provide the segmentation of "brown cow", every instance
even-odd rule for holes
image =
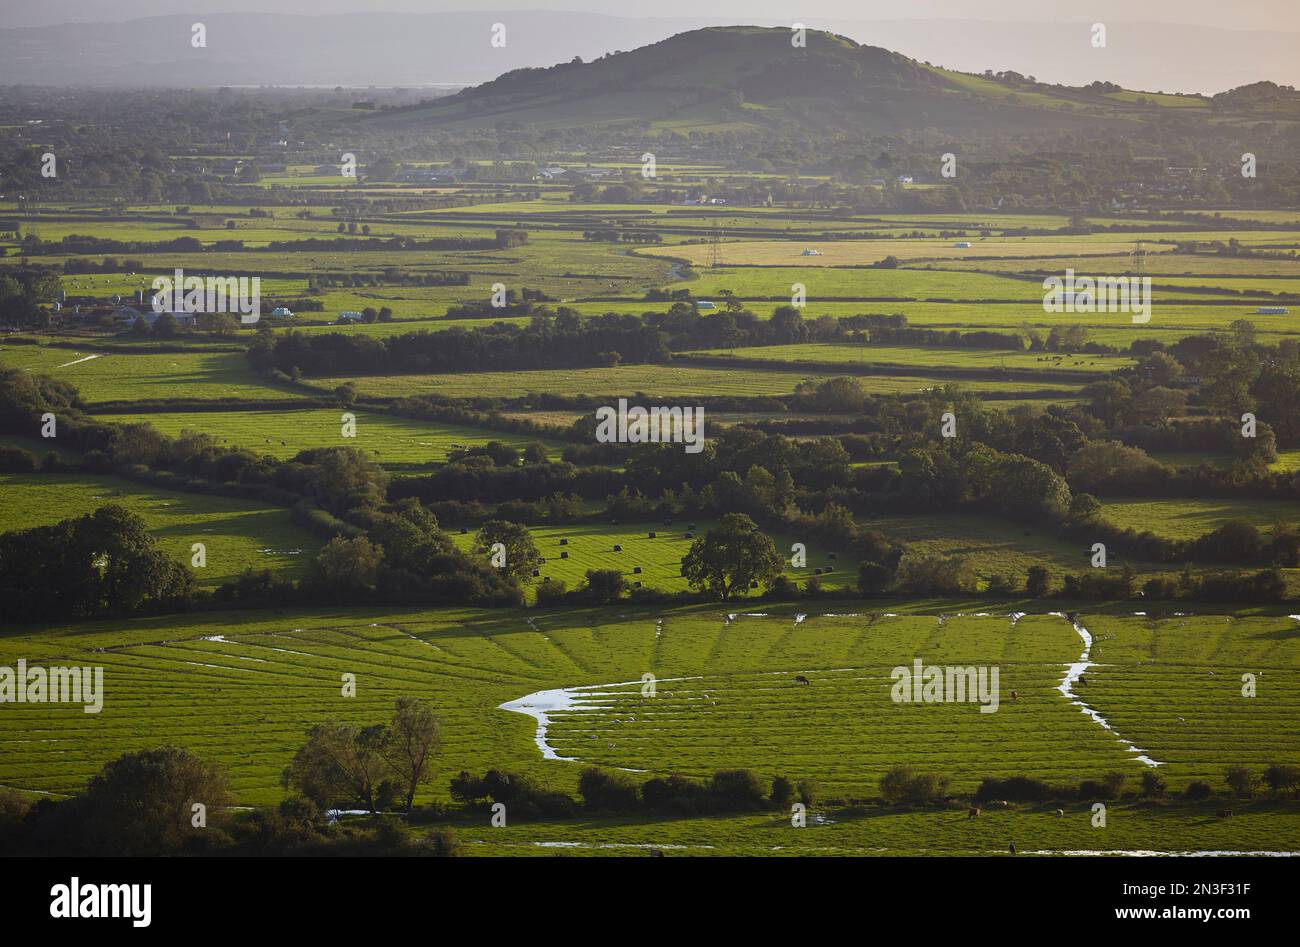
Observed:
[[[1011,697],[1013,702],[1018,702],[1018,692],[1014,690],[1011,693]]]
[[[1233,818],[1233,811],[1230,809],[1220,809],[1216,811],[1216,817],[1222,819]]]
[[[798,684],[810,684],[809,680],[806,676],[802,675],[796,675],[794,678],[794,682]]]
[[[968,820],[973,819],[979,817],[981,813],[981,809],[978,807],[970,807],[968,811]]]

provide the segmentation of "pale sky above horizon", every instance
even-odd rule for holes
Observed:
[[[172,13],[255,12],[318,14],[353,12],[426,12],[484,10],[546,10],[601,13],[631,17],[687,17],[734,18],[737,23],[761,19],[790,20],[829,18],[851,21],[943,18],[1027,22],[1166,22],[1215,27],[1227,30],[1300,31],[1300,2],[1289,0],[1173,0],[987,0],[977,3],[966,0],[797,0],[714,0],[703,6],[696,0],[521,0],[271,0],[42,0],[0,0],[0,27],[117,20]]]

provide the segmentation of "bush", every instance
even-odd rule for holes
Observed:
[[[1212,797],[1214,793],[1213,789],[1207,782],[1196,780],[1189,783],[1185,788],[1183,794],[1183,798],[1189,801],[1203,801]]]
[[[1252,794],[1257,780],[1247,767],[1238,764],[1227,767],[1224,778],[1227,786],[1236,794],[1240,796],[1248,796]]]
[[[600,605],[611,604],[617,601],[626,591],[628,587],[626,579],[619,570],[588,570],[586,574],[586,597],[593,604]]]
[[[464,846],[459,840],[454,830],[449,827],[441,827],[425,835],[422,841],[431,854],[438,857],[452,857],[460,855],[463,851]]]
[[[643,802],[648,809],[683,816],[697,815],[707,811],[709,794],[708,787],[679,775],[673,775],[666,777],[657,777],[646,781],[641,788]]]
[[[709,797],[712,808],[718,812],[739,812],[764,810],[768,805],[768,794],[756,774],[746,769],[728,769],[715,772],[709,784]]]
[[[540,607],[545,607],[562,604],[567,596],[567,587],[565,581],[552,578],[551,581],[538,584],[536,592],[536,604]]]
[[[926,773],[918,772],[914,767],[907,765],[898,765],[893,767],[881,778],[879,786],[882,798],[888,803],[893,804],[906,803],[919,804],[932,802],[944,796],[948,783],[948,778]]]
[[[776,776],[772,782],[772,788],[769,798],[772,806],[777,809],[789,809],[795,800],[795,787],[785,776]]]
[[[1265,782],[1273,792],[1279,793],[1287,791],[1293,791],[1300,786],[1300,767],[1290,765],[1277,764],[1267,767],[1263,778]]]
[[[1142,795],[1151,798],[1158,797],[1164,794],[1167,787],[1166,780],[1155,770],[1149,769],[1143,773],[1141,781]]]
[[[1047,783],[1027,776],[1016,776],[1005,779],[987,778],[982,781],[976,792],[974,799],[978,802],[989,801],[994,799],[1023,802],[1035,802],[1049,800],[1058,794]]]
[[[34,472],[37,468],[37,461],[35,455],[30,451],[22,448],[0,444],[0,473],[27,473]]]
[[[811,780],[800,780],[796,787],[800,802],[810,809],[818,800],[819,796],[818,787],[815,781]]]
[[[1110,794],[1110,798],[1120,798],[1123,794],[1124,787],[1127,781],[1127,777],[1125,773],[1117,771],[1106,773],[1102,781],[1103,785]]]
[[[583,799],[585,808],[592,811],[627,812],[634,811],[640,807],[640,798],[637,784],[626,773],[606,771],[595,767],[590,767],[583,770],[579,777],[578,790]]]

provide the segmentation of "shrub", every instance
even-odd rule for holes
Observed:
[[[1206,782],[1200,780],[1196,780],[1189,783],[1185,788],[1182,796],[1189,801],[1203,801],[1213,796],[1213,788]]]
[[[982,781],[975,794],[975,801],[979,802],[997,799],[1004,799],[1009,801],[1032,802],[1043,801],[1053,798],[1056,794],[1052,787],[1040,780],[1025,776],[1015,776],[1005,779],[987,778]]]
[[[627,773],[606,771],[595,767],[590,767],[583,770],[579,777],[578,790],[583,799],[585,808],[594,811],[627,812],[636,810],[641,803],[637,785]]]
[[[37,468],[37,461],[35,456],[31,451],[21,448],[8,445],[0,444],[0,473],[25,473],[34,472]]]
[[[686,816],[703,813],[707,810],[709,792],[708,787],[679,775],[672,775],[667,777],[657,777],[646,781],[642,786],[641,792],[644,805],[651,810]]]
[[[796,787],[798,793],[799,799],[806,807],[811,808],[819,799],[818,787],[814,780],[800,780]]]
[[[932,802],[942,797],[947,789],[948,778],[918,771],[910,765],[898,765],[890,769],[880,780],[880,792],[885,801],[892,804],[905,803],[915,804]]]
[[[1273,792],[1281,793],[1289,790],[1293,791],[1300,786],[1300,767],[1291,765],[1275,764],[1267,768],[1263,777],[1264,781]]]
[[[1141,780],[1142,796],[1154,798],[1164,794],[1167,787],[1166,780],[1155,770],[1149,769],[1143,773]]]
[[[1118,771],[1113,771],[1108,773],[1104,776],[1102,781],[1103,785],[1110,794],[1110,798],[1118,798],[1122,796],[1127,779],[1126,774]]]
[[[714,811],[723,812],[755,811],[767,808],[768,795],[756,774],[746,769],[731,769],[715,771],[709,785],[709,798]]]
[[[562,604],[567,596],[567,584],[562,580],[552,578],[551,581],[538,584],[536,592],[536,602],[538,606],[543,607]]]
[[[772,782],[772,787],[769,799],[773,807],[779,809],[789,809],[795,799],[795,787],[785,776],[775,776]]]
[[[1245,766],[1239,764],[1226,767],[1224,778],[1226,785],[1236,794],[1240,796],[1248,796],[1252,793],[1257,781],[1255,776]]]
[[[453,857],[461,854],[464,847],[451,827],[440,827],[425,835],[423,839],[423,843],[431,854],[438,857]]]

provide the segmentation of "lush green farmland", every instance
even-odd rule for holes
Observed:
[[[407,395],[438,394],[450,397],[519,397],[531,392],[619,396],[638,394],[661,397],[720,396],[757,396],[790,394],[800,382],[835,377],[831,374],[749,369],[745,370],[659,365],[628,365],[606,368],[415,375],[363,376],[309,379],[310,383],[326,391],[350,381],[362,395],[390,396],[397,391]],[[915,392],[948,384],[953,380],[939,377],[881,375],[861,376],[862,388],[873,393]],[[1013,393],[1048,391],[1074,394],[1078,387],[1046,383],[998,381],[969,384],[972,389]]]
[[[1078,660],[1084,644],[1067,620],[1047,615],[933,616],[888,604],[844,608],[622,609],[523,614],[518,612],[317,610],[298,614],[222,613],[0,636],[0,662],[38,655],[46,662],[105,666],[105,707],[95,716],[74,705],[27,704],[0,717],[0,784],[56,793],[74,791],[105,761],[129,749],[175,742],[231,767],[240,803],[272,802],[280,797],[279,774],[309,726],[328,716],[359,723],[383,718],[396,695],[413,694],[433,702],[444,722],[444,744],[434,763],[438,777],[421,798],[446,798],[446,779],[459,770],[501,765],[571,791],[581,766],[591,763],[701,776],[728,764],[818,781],[822,802],[805,835],[792,831],[780,815],[681,821],[609,820],[512,824],[505,833],[463,820],[460,828],[485,843],[476,853],[539,849],[538,842],[586,845],[712,845],[697,852],[893,851],[971,853],[1004,851],[1010,838],[1024,851],[1171,850],[1292,850],[1299,844],[1277,821],[1286,817],[1270,804],[1245,805],[1233,830],[1207,824],[1204,807],[1114,807],[1106,830],[1092,828],[1082,804],[1061,821],[1031,807],[1014,807],[968,826],[964,811],[841,812],[842,800],[875,795],[878,776],[900,760],[952,777],[954,790],[968,793],[983,776],[1025,774],[1065,784],[1117,769],[1134,782],[1146,768],[1120,739],[1130,739],[1155,761],[1174,789],[1197,777],[1219,784],[1226,765],[1300,761],[1300,743],[1285,724],[1300,708],[1295,622],[1287,617],[1155,619],[1085,614],[1081,620],[1095,637],[1086,699],[1116,730],[1105,730],[1058,691],[1068,663]],[[891,701],[891,669],[918,658],[928,664],[997,665],[1002,698],[995,713],[980,713],[977,703],[902,704]],[[588,686],[597,690],[551,716],[542,740],[564,760],[543,758],[535,719],[498,706],[546,689]],[[1259,697],[1240,697],[1237,676],[1263,670]],[[341,674],[357,674],[357,697],[341,697]],[[655,697],[641,697],[641,675],[658,678]],[[810,677],[811,686],[795,685],[796,672]]]
[[[1029,567],[1043,564],[1057,573],[1078,572],[1088,564],[1090,553],[1087,544],[1076,545],[1035,527],[981,514],[966,513],[929,516],[889,516],[868,520],[872,526],[906,543],[918,553],[967,557],[982,580],[1006,574],[1022,587]],[[1131,561],[1133,567],[1141,571],[1162,571],[1168,567]]]
[[[117,423],[150,423],[163,433],[174,437],[188,430],[212,435],[222,446],[237,446],[282,459],[291,458],[302,450],[324,447],[352,446],[363,450],[382,466],[405,466],[443,463],[454,446],[478,446],[495,440],[521,448],[537,439],[523,435],[444,423],[418,420],[376,412],[350,409],[355,418],[355,438],[342,437],[342,409],[288,409],[280,410],[192,412],[98,415],[101,420]],[[564,448],[559,441],[544,442],[557,452]]]
[[[1140,530],[1149,530],[1159,535],[1182,539],[1194,538],[1217,528],[1232,519],[1244,520],[1262,529],[1279,522],[1290,523],[1300,519],[1300,503],[1284,501],[1213,499],[1180,499],[1160,500],[1103,498],[1103,517],[1116,525]]]
[[[126,355],[48,346],[7,346],[0,350],[0,365],[48,375],[74,384],[86,403],[164,399],[292,399],[296,394],[257,377],[242,352],[181,352]]]
[[[535,543],[546,562],[539,567],[540,576],[531,581],[535,587],[548,578],[563,581],[572,589],[581,584],[588,570],[618,570],[630,583],[641,582],[646,586],[672,592],[687,591],[688,585],[680,573],[681,560],[689,550],[693,540],[686,537],[687,531],[699,538],[717,523],[702,519],[693,523],[678,519],[671,525],[651,522],[636,524],[580,523],[558,527],[536,526],[529,529]],[[821,580],[825,588],[852,588],[857,581],[856,564],[839,556],[835,550],[806,544],[806,567],[800,568],[786,567],[785,574],[802,582],[824,570]],[[789,535],[771,534],[779,552],[788,560],[792,543],[798,539]],[[475,532],[455,535],[460,548],[471,550],[475,547]]]
[[[1104,374],[1134,364],[1131,358],[1091,355],[1058,355],[1051,353],[1016,352],[976,349],[895,346],[843,343],[809,343],[745,348],[706,350],[697,354],[730,356],[741,363],[746,359],[786,361],[797,363],[830,363],[883,365],[936,366],[991,370],[1014,369],[1047,372],[1058,370]]]
[[[1244,806],[1238,801],[1232,822],[1207,818],[1207,807],[1178,803],[1159,805],[1140,803],[1109,803],[1106,828],[1093,828],[1090,806],[1067,804],[1064,818],[1055,817],[1054,807],[1017,807],[1006,811],[985,810],[980,819],[968,820],[964,809],[883,809],[876,807],[833,807],[802,829],[792,829],[789,818],[762,815],[630,822],[591,816],[573,823],[518,823],[508,833],[484,826],[483,820],[458,822],[455,830],[470,843],[467,853],[477,856],[640,856],[653,847],[668,855],[831,856],[903,855],[982,856],[1005,854],[1013,841],[1022,855],[1295,851],[1289,840],[1293,808],[1286,804],[1261,802]]]
[[[886,239],[829,241],[815,244],[783,240],[725,242],[720,251],[722,260],[731,265],[828,267],[873,264],[891,255],[903,260],[940,260],[978,258],[1038,258],[1080,256],[1121,252],[1142,236],[1129,234],[1096,234],[1092,236],[971,238],[969,247],[957,247],[954,239]],[[709,260],[709,246],[685,247],[638,250],[641,255],[677,257],[695,265]],[[1267,231],[1247,232],[1235,234],[1243,243],[1276,243],[1286,239],[1295,240],[1295,235]],[[1179,233],[1176,238],[1186,240],[1211,240],[1223,238],[1220,233]],[[821,255],[804,256],[802,252],[811,247]]]
[[[54,474],[0,475],[0,531],[26,529],[89,513],[114,502],[141,516],[163,550],[178,561],[190,564],[194,542],[206,545],[206,568],[192,570],[201,584],[214,586],[233,579],[246,569],[269,569],[287,576],[302,576],[321,544],[319,538],[290,522],[289,510],[231,498],[165,490],[117,478]]]

